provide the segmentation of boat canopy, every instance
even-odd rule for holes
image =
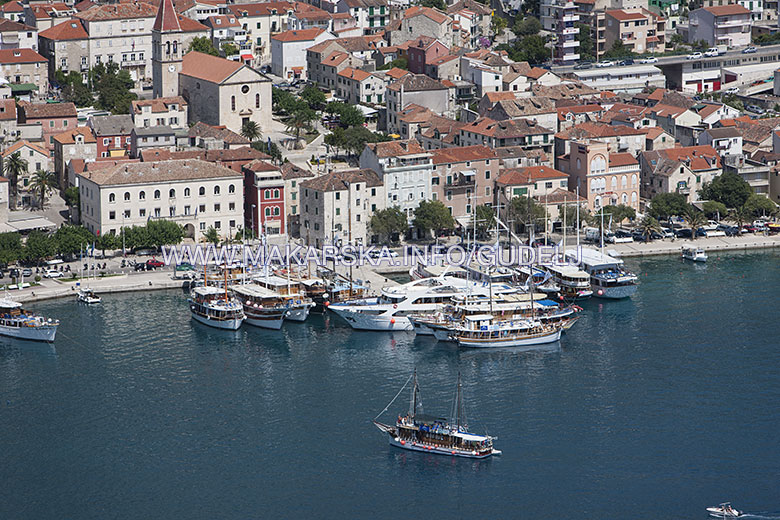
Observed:
[[[436,422],[447,423],[447,419],[432,415],[424,414],[415,414],[414,418],[414,422],[420,424],[432,424]]]
[[[549,307],[558,306],[558,303],[552,300],[547,299],[546,299],[535,302],[535,303],[540,304],[538,305]]]
[[[581,262],[591,268],[602,268],[622,265],[623,261],[621,260],[602,253],[595,249],[582,247],[581,250]],[[566,257],[572,259],[578,259],[578,251],[575,249],[566,249]]]
[[[488,438],[484,436],[469,433],[465,432],[455,432],[451,434],[466,441],[477,442],[481,442],[487,440]]]
[[[0,299],[0,309],[6,309],[21,308],[22,304],[6,298],[2,298],[4,299]]]
[[[474,315],[466,316],[467,321],[475,321],[492,320],[494,315],[490,314],[478,314]]]
[[[194,289],[195,293],[202,296],[221,294],[224,294],[224,289],[212,286],[199,286]]]
[[[262,286],[254,284],[249,284],[247,285],[235,285],[231,287],[234,292],[241,295],[254,298],[279,298],[281,295],[274,291]]]

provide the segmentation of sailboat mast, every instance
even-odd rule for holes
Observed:
[[[228,282],[227,273],[228,269],[227,264],[225,264],[224,275],[224,284],[225,300],[227,303],[228,299]]]
[[[579,191],[579,186],[577,186],[576,190],[577,198],[576,213],[577,235],[577,245],[579,249],[580,239],[580,214]]]
[[[410,403],[409,417],[414,417],[416,412],[417,404],[417,395],[418,385],[417,381],[416,368],[413,375],[412,389]]]
[[[462,416],[462,391],[461,376],[459,371],[458,375],[457,388],[457,419],[456,417],[457,425],[457,430],[460,431],[461,422]]]

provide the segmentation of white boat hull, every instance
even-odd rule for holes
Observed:
[[[349,323],[351,327],[357,330],[388,331],[411,331],[415,329],[407,317],[394,317],[391,315],[376,315],[357,312],[343,308],[336,304],[332,304],[327,308],[332,311]]]
[[[420,335],[434,335],[434,331],[429,326],[418,321],[412,318],[409,318],[409,321],[412,323],[415,334]]]
[[[274,330],[280,330],[286,316],[282,315],[278,317],[263,317],[265,318],[247,316],[245,320],[247,324],[263,328]]]
[[[192,314],[192,318],[201,323],[208,326],[220,329],[231,330],[238,330],[245,318],[239,318],[224,320],[218,320],[209,318],[193,312]]]
[[[593,296],[595,297],[607,299],[618,299],[629,298],[635,294],[638,286],[635,284],[630,285],[626,285],[607,287],[594,287],[594,291]]]
[[[473,348],[493,348],[516,347],[530,347],[538,345],[552,343],[559,340],[563,329],[559,328],[552,332],[526,337],[522,336],[514,338],[498,338],[487,341],[481,341],[468,338],[457,337],[459,346]]]
[[[14,327],[12,326],[0,325],[0,335],[21,339],[35,341],[54,342],[58,325],[59,324],[49,324],[37,327]]]
[[[495,455],[501,455],[501,451],[495,449],[487,453],[479,453],[475,451],[468,451],[429,445],[413,441],[406,441],[402,440],[397,437],[391,437],[389,441],[390,445],[403,449],[441,455],[482,459]]]
[[[306,320],[310,312],[312,305],[303,305],[294,307],[288,310],[284,318],[291,321],[302,322]]]
[[[740,517],[744,515],[742,512],[735,510],[724,512],[723,508],[717,507],[711,507],[706,509],[710,516],[717,518],[736,518]]]

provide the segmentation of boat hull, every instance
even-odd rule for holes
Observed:
[[[607,287],[602,287],[594,288],[593,296],[598,298],[609,299],[622,299],[632,297],[636,292],[638,287],[635,283],[631,285],[626,285]]]
[[[402,440],[397,437],[391,437],[389,440],[390,445],[395,447],[412,451],[417,451],[440,455],[480,459],[488,458],[494,455],[499,455],[502,453],[498,450],[493,450],[490,452],[484,452],[468,451],[429,445],[413,441],[406,441]]]
[[[464,338],[458,337],[458,346],[470,348],[494,348],[517,347],[531,347],[539,345],[552,343],[559,340],[563,329],[559,328],[554,331],[546,333],[530,336],[522,336],[514,338],[498,338],[488,341],[484,340],[480,341],[469,338]]]
[[[371,315],[346,309],[334,304],[327,308],[349,323],[352,328],[358,330],[383,331],[411,331],[415,329],[407,317],[394,317],[390,315]]]
[[[434,335],[433,329],[427,325],[418,321],[413,318],[408,318],[411,323],[412,323],[415,334],[420,335]]]
[[[273,330],[280,330],[286,315],[282,314],[278,316],[266,316],[262,317],[256,316],[251,316],[247,315],[246,320],[245,318],[246,323],[250,325]]]
[[[53,325],[45,325],[37,327],[15,327],[3,325],[0,325],[0,335],[32,341],[54,342],[58,325],[51,324]]]
[[[308,305],[304,305],[299,307],[294,307],[288,310],[284,318],[288,320],[298,322],[302,322],[306,320],[311,310],[312,306]]]
[[[238,330],[245,318],[238,318],[223,320],[217,320],[192,312],[192,318],[202,324],[215,328],[226,330]]]

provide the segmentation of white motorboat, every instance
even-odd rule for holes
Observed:
[[[593,293],[588,273],[577,267],[572,265],[558,265],[554,264],[545,266],[545,268],[552,276],[552,281],[560,288],[559,294],[568,300],[586,299],[591,297]]]
[[[55,338],[57,329],[60,323],[58,320],[48,319],[30,312],[22,308],[22,304],[6,298],[0,300],[0,334],[11,337],[27,340],[53,342]]]
[[[712,507],[708,507],[707,510],[710,516],[717,518],[735,518],[744,516],[744,512],[735,509],[728,503],[723,503],[718,506]]]
[[[696,262],[706,262],[708,258],[707,254],[701,248],[695,247],[691,247],[683,246],[681,254],[682,259],[686,260],[690,260]]]
[[[383,288],[379,297],[355,300],[328,305],[328,309],[347,321],[354,329],[363,330],[392,331],[410,331],[414,328],[407,316],[414,314],[437,312],[452,301],[452,297],[466,294],[486,296],[493,294],[516,292],[516,289],[506,284],[490,284],[443,276],[445,277],[419,279],[400,286]]]
[[[227,288],[200,286],[193,289],[189,302],[193,319],[208,326],[222,329],[237,330],[241,325],[245,318],[241,303],[227,294]]]
[[[620,299],[630,297],[636,292],[638,280],[636,276],[624,269],[622,260],[614,258],[595,249],[582,247],[577,249],[567,249],[565,255],[567,260],[577,263],[590,277],[593,296],[609,299]]]
[[[92,290],[88,288],[81,288],[78,292],[77,301],[81,303],[90,304],[97,304],[102,302],[101,298]]]

